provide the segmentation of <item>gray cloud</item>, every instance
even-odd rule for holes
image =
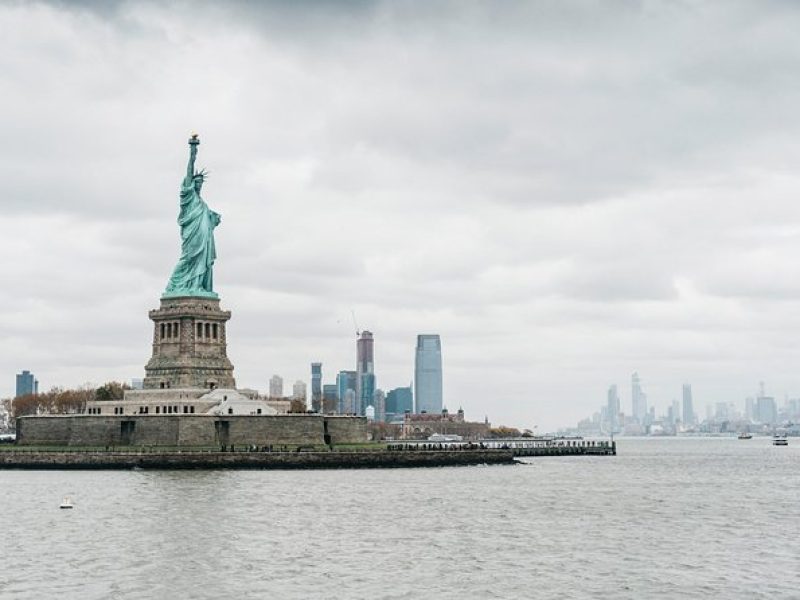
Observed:
[[[0,362],[6,375],[0,395],[11,394],[11,373],[30,367],[46,386],[141,376],[151,336],[146,311],[154,306],[178,255],[177,194],[190,129],[201,132],[200,162],[212,171],[204,197],[222,215],[215,278],[225,306],[233,310],[230,350],[240,384],[264,388],[271,373],[306,379],[310,360],[323,360],[327,379],[355,362],[351,310],[376,334],[379,383],[385,387],[407,384],[412,375],[414,335],[434,331],[443,335],[447,404],[463,406],[472,417],[548,428],[582,416],[601,402],[607,385],[640,370],[652,400],[664,406],[692,379],[699,403],[740,399],[763,377],[780,393],[800,394],[793,334],[798,318],[800,234],[797,178],[800,10],[790,3],[541,2],[537,3],[249,3],[53,2],[0,5],[0,203],[6,231],[1,237]]]

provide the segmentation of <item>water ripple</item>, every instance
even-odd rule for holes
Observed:
[[[385,471],[0,472],[0,506],[4,507],[3,568],[0,572],[0,598],[148,599],[153,598],[325,598],[410,600],[425,597],[448,599],[523,598],[556,594],[571,598],[758,598],[797,597],[800,583],[798,523],[800,519],[800,444],[774,449],[767,440],[620,440],[618,457],[575,457],[531,459],[529,466]],[[77,502],[74,511],[58,511],[57,504],[66,493]]]

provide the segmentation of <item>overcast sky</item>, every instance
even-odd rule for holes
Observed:
[[[239,386],[266,390],[271,374],[309,381],[310,361],[322,361],[325,383],[355,364],[354,309],[360,328],[374,331],[378,386],[386,390],[412,381],[416,334],[440,333],[443,345],[445,404],[471,418],[544,430],[574,422],[604,404],[608,384],[619,383],[624,412],[630,413],[630,374],[636,369],[658,413],[691,381],[699,414],[707,403],[744,400],[763,378],[775,396],[800,396],[800,6],[791,2],[355,2],[331,3],[3,3],[0,7],[0,201],[3,228],[0,243],[0,396],[14,395],[14,373],[30,368],[45,388],[143,377],[153,331],[148,319],[179,256],[178,195],[192,129],[202,136],[198,164],[212,171],[203,198],[220,214],[214,285],[231,313],[228,347]]]

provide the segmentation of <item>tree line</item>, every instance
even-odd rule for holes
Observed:
[[[106,383],[99,387],[86,386],[75,389],[67,389],[56,387],[47,392],[23,395],[6,402],[11,405],[9,410],[12,420],[21,416],[43,414],[76,414],[84,412],[87,402],[95,400],[102,401],[123,399],[124,391],[131,388],[126,384],[113,381]]]

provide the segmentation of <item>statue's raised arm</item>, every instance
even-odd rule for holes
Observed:
[[[190,136],[189,142],[190,149],[190,155],[187,167],[186,178],[187,183],[193,179],[195,172],[194,170],[196,157],[199,144],[199,138],[198,134],[194,133]]]

